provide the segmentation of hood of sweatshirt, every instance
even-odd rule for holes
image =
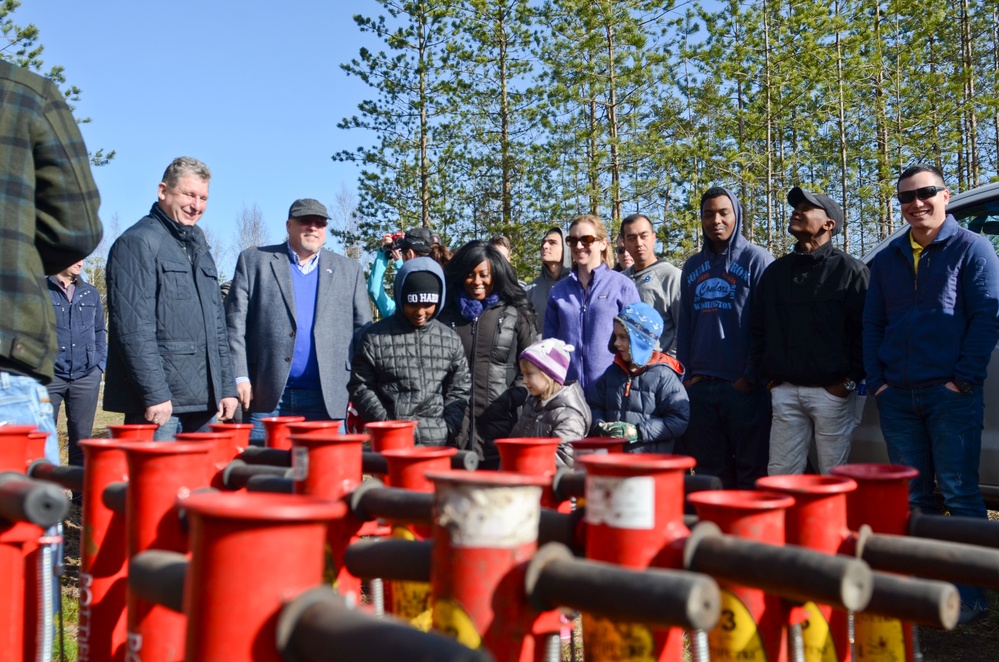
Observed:
[[[735,218],[735,226],[726,246],[724,253],[726,257],[726,263],[731,260],[731,256],[737,253],[737,248],[739,244],[746,242],[745,238],[741,235],[741,229],[743,222],[743,214],[740,201],[735,194],[725,188],[721,187],[731,202],[734,210]],[[712,254],[717,254],[710,240],[702,228],[702,237],[703,243],[702,252],[709,252]]]
[[[546,238],[549,234],[556,233],[561,237],[562,249],[562,261],[563,269],[558,279],[553,278],[543,263],[540,269],[540,277],[544,280],[549,280],[556,281],[566,277],[571,269],[572,265],[571,252],[565,240],[565,232],[559,227],[552,227],[547,230],[544,236]]]
[[[404,303],[402,297],[403,287],[406,280],[411,274],[418,272],[430,272],[437,278],[440,284],[440,299],[434,311],[433,318],[438,317],[446,299],[446,288],[444,274],[442,269],[435,259],[427,257],[417,257],[405,262],[396,275],[393,289],[397,312],[402,312]]]

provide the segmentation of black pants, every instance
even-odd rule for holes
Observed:
[[[77,443],[82,439],[92,438],[95,416],[103,373],[98,367],[85,376],[71,381],[55,377],[47,386],[53,409],[56,424],[58,424],[61,403],[65,402],[68,434],[68,464],[83,466],[83,453]]]

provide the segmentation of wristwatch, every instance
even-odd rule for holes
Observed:
[[[851,392],[855,391],[857,387],[857,383],[852,380],[848,377],[843,380],[842,384],[846,391]]]
[[[974,388],[974,383],[964,379],[960,378],[956,378],[952,381],[958,388],[962,394],[968,394],[972,392]]]

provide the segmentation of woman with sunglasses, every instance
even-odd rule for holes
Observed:
[[[624,244],[623,232],[618,234],[616,242],[617,263],[612,269],[617,272],[622,272],[634,265],[634,259],[627,250]]]
[[[613,252],[604,223],[594,215],[581,215],[571,222],[567,242],[575,264],[569,276],[554,287],[549,297],[544,323],[543,338],[557,338],[576,347],[576,351],[571,354],[567,380],[578,380],[585,393],[589,395],[597,380],[615,359],[610,344],[613,334],[613,320],[625,306],[640,301],[638,292],[632,280],[611,268],[614,262]]]
[[[472,389],[466,414],[457,438],[458,448],[476,451],[480,459],[480,468],[495,469],[499,468],[499,455],[492,440],[508,436],[528,395],[518,363],[519,355],[537,339],[534,311],[517,279],[512,267],[495,246],[479,240],[468,243],[455,253],[448,265],[446,273],[449,300],[439,319],[456,332],[462,341],[472,380]]]

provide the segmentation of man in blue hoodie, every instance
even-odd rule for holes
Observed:
[[[988,239],[961,227],[945,210],[950,197],[941,173],[935,166],[920,164],[904,170],[897,183],[897,197],[910,230],[893,241],[874,258],[864,314],[864,360],[869,391],[877,400],[882,430],[891,462],[916,468],[921,473],[909,483],[910,507],[935,513],[940,510],[934,494],[934,477],[950,515],[986,518],[987,513],[979,487],[979,467],[984,408],[983,385],[989,360],[999,337],[999,260]],[[965,608],[975,610],[978,606],[961,590]]]
[[[769,394],[755,373],[750,355],[750,306],[757,284],[774,256],[741,236],[742,214],[741,205],[734,194],[722,187],[712,187],[702,195],[700,204],[703,239],[703,249],[686,261],[681,274],[681,313],[677,336],[677,357],[686,370],[684,384],[687,388],[690,402],[690,420],[681,450],[697,460],[696,472],[718,476],[726,488],[753,489],[755,480],[767,473],[771,411]]]

